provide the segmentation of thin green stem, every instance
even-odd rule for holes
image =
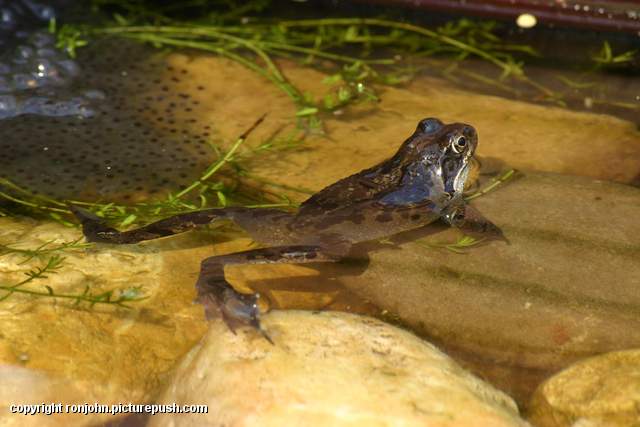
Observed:
[[[308,27],[331,26],[351,26],[356,25],[375,26],[398,29],[411,32],[435,39],[455,47],[463,51],[471,53],[488,61],[505,70],[511,68],[506,62],[502,61],[491,54],[475,47],[450,37],[422,27],[411,24],[380,19],[372,18],[335,18],[333,19],[318,19],[287,21],[279,21],[278,25],[284,27]]]
[[[490,184],[474,193],[466,197],[465,198],[466,202],[482,196],[493,190],[513,177],[516,172],[516,169],[510,169],[505,172],[496,178],[493,178]]]
[[[240,146],[247,138],[252,131],[263,121],[265,116],[262,116],[246,131],[236,140],[232,146],[221,159],[207,168],[201,177],[186,188],[175,195],[174,197],[180,199],[190,192],[199,187],[222,167],[232,159],[234,154]]]

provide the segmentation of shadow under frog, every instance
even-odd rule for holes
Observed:
[[[478,144],[477,133],[472,126],[460,123],[446,124],[435,118],[421,120],[415,131],[401,146],[394,156],[370,168],[336,182],[312,196],[301,205],[296,214],[272,209],[257,209],[234,207],[210,209],[177,215],[133,230],[121,232],[105,225],[103,219],[75,206],[70,207],[81,222],[87,240],[102,243],[130,244],[184,232],[219,219],[232,220],[264,248],[211,257],[203,260],[196,286],[199,302],[203,304],[207,318],[221,316],[232,331],[240,325],[252,325],[270,340],[261,328],[256,294],[239,294],[225,279],[224,266],[231,264],[306,263],[336,262],[348,257],[353,250],[364,243],[422,228],[426,232],[435,232],[444,224],[455,227],[472,236],[505,240],[500,229],[464,202],[462,194],[472,158]]]

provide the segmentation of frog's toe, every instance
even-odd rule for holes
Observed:
[[[263,337],[273,344],[272,340],[263,329],[260,323],[260,313],[258,305],[258,294],[242,294],[238,292],[229,284],[223,280],[210,280],[203,284],[199,282],[196,286],[199,294],[196,301],[204,306],[206,319],[210,320],[220,317],[234,334],[237,327],[250,326],[257,330]]]
[[[90,221],[100,222],[100,223],[104,222],[104,219],[99,217],[87,209],[81,208],[77,206],[67,202],[67,205],[70,210],[79,221],[83,223]]]
[[[499,235],[495,237],[495,240],[501,241],[510,246],[511,244],[511,242],[500,230],[500,234]]]

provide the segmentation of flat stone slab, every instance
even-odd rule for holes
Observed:
[[[466,254],[456,254],[444,249],[423,248],[414,242],[403,243],[400,250],[383,249],[370,252],[368,266],[339,279],[353,292],[371,301],[426,337],[433,339],[513,393],[529,392],[547,374],[593,354],[640,346],[640,189],[581,177],[531,173],[473,201],[475,207],[503,229],[511,244],[496,242],[468,249]],[[449,230],[444,233],[428,237],[425,242],[456,241],[458,231]]]

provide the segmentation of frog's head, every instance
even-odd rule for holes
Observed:
[[[432,183],[442,185],[442,190],[452,198],[460,196],[467,178],[471,160],[478,143],[476,130],[471,126],[463,123],[445,124],[437,118],[428,118],[420,121],[415,132],[405,143],[400,152],[403,156],[405,165],[411,163],[420,165],[420,170],[424,171],[433,179],[437,179],[438,183]]]

